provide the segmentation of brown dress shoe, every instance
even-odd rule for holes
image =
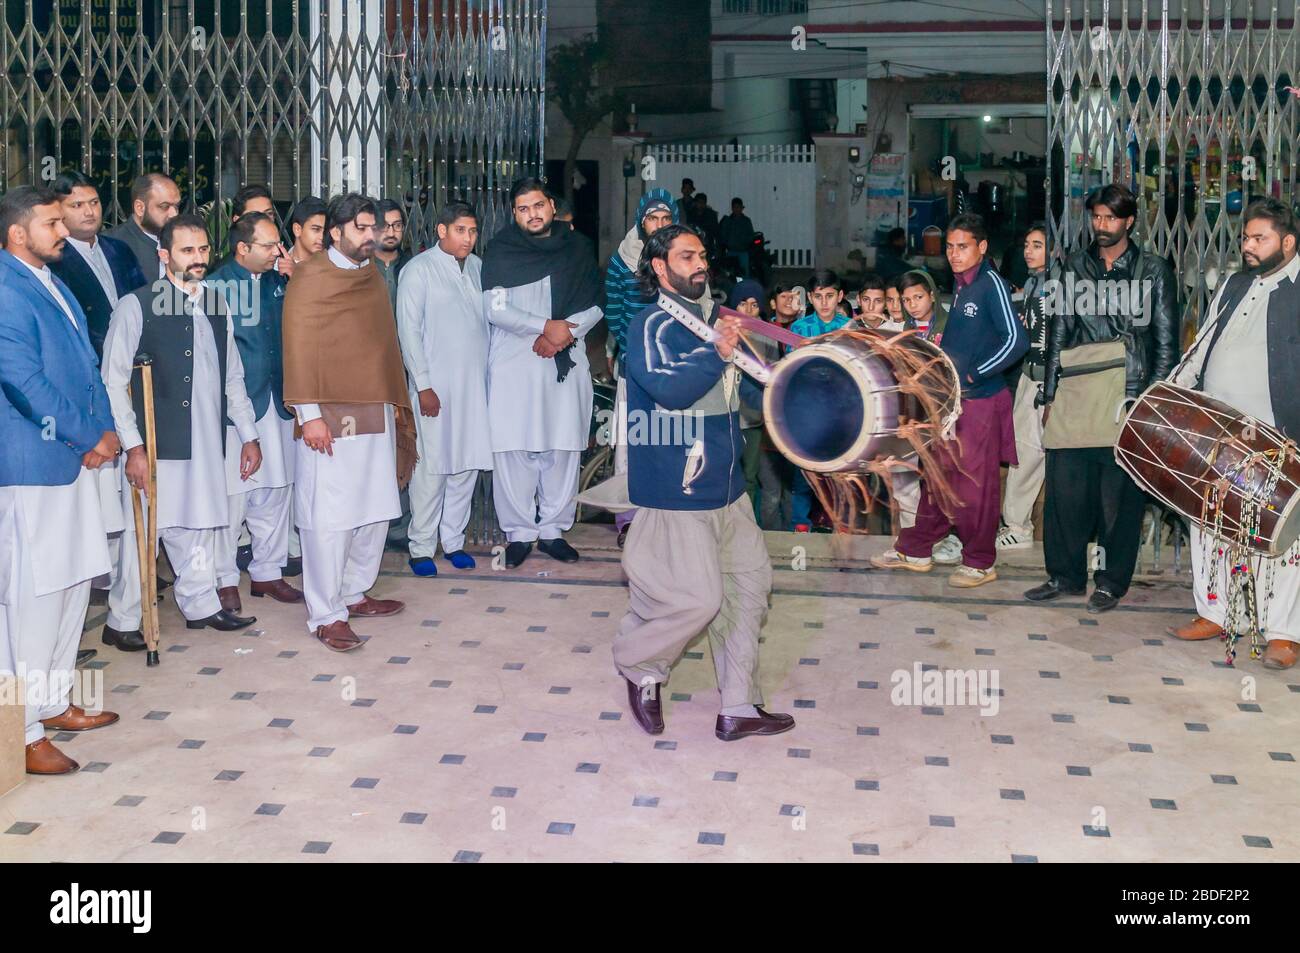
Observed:
[[[660,696],[660,684],[655,682],[652,692],[643,691],[641,686],[626,678],[629,708],[636,722],[649,734],[658,735],[664,731],[664,726]]]
[[[395,615],[405,609],[405,604],[397,600],[380,600],[365,596],[360,603],[347,606],[350,616],[378,617]]]
[[[25,746],[26,773],[37,775],[57,775],[75,772],[79,769],[79,764],[61,751],[45,737]]]
[[[61,714],[52,718],[42,720],[42,724],[47,730],[78,732],[90,730],[110,725],[119,720],[119,715],[113,712],[105,711],[93,715],[88,713],[83,709],[74,705],[69,705],[68,709]]]
[[[1263,664],[1266,668],[1278,670],[1293,667],[1300,656],[1300,643],[1279,639],[1269,641],[1265,652],[1262,658]]]
[[[344,652],[359,648],[364,644],[359,636],[352,630],[346,620],[341,620],[317,628],[314,636],[324,645],[333,651]]]
[[[791,730],[795,724],[794,719],[789,714],[769,713],[757,706],[758,717],[744,717],[719,715],[716,721],[715,734],[721,740],[730,741],[752,735],[772,735]]]
[[[281,579],[263,582],[252,581],[250,585],[250,594],[254,597],[259,597],[269,596],[279,602],[286,603],[297,603],[303,601],[304,596],[302,592]]]
[[[237,613],[241,611],[242,607],[239,590],[237,586],[231,586],[227,587],[220,587],[217,591],[222,609],[232,613]]]
[[[1212,639],[1223,635],[1223,628],[1211,621],[1198,616],[1195,620],[1188,624],[1178,627],[1169,627],[1166,632],[1176,638],[1187,641],[1199,641]]]

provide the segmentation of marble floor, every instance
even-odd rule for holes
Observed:
[[[1002,561],[999,581],[971,592],[946,586],[947,572],[893,575],[871,570],[862,558],[887,542],[862,538],[848,558],[832,559],[827,537],[766,534],[775,572],[772,609],[764,631],[762,678],[770,709],[792,712],[799,724],[787,735],[723,743],[712,735],[718,698],[706,639],[692,645],[665,690],[667,731],[653,739],[631,722],[609,647],[627,598],[611,531],[587,526],[571,535],[585,558],[564,566],[537,552],[517,570],[494,570],[485,552],[476,571],[457,572],[441,561],[437,579],[415,579],[399,553],[389,553],[375,594],[407,600],[405,614],[356,626],[370,641],[359,652],[335,655],[307,636],[302,608],[244,596],[257,626],[234,635],[184,629],[169,598],[163,607],[163,665],[98,645],[102,609],[93,609],[84,644],[97,647],[105,706],[122,714],[117,726],[56,740],[83,768],[72,776],[31,779],[0,800],[0,860],[51,861],[955,861],[1300,860],[1300,837],[1292,820],[1300,777],[1300,672],[1268,672],[1244,650],[1229,669],[1219,643],[1182,644],[1164,633],[1191,613],[1186,574],[1145,574],[1118,610],[1093,618],[1079,599],[1033,607],[1018,596],[1041,578],[1041,555],[1029,549]]]

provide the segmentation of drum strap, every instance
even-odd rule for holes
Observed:
[[[703,320],[692,314],[685,308],[662,293],[657,303],[660,308],[702,340],[711,342],[716,340],[717,336],[713,328]],[[770,371],[767,365],[757,358],[737,348],[733,352],[731,360],[736,366],[761,383],[766,384],[770,377]]]
[[[1208,345],[1201,363],[1200,369],[1192,389],[1203,392],[1205,379],[1207,373],[1209,359],[1218,340],[1229,322],[1230,313],[1226,314],[1228,301],[1222,300],[1218,312],[1215,316],[1215,325],[1209,336]],[[1228,297],[1225,292],[1224,298]],[[1206,340],[1203,335],[1202,340]]]

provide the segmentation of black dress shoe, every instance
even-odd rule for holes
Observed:
[[[528,556],[531,552],[533,543],[529,542],[516,541],[508,544],[505,551],[505,566],[510,569],[517,568]]]
[[[79,666],[93,659],[97,654],[97,650],[93,649],[78,649],[76,656],[76,665]]]
[[[248,568],[251,563],[253,556],[251,544],[237,547],[236,564],[238,569],[242,572],[247,572]]]
[[[200,629],[208,627],[221,631],[231,631],[247,627],[256,621],[256,617],[243,617],[223,609],[215,614],[200,620],[187,620],[186,625],[188,629]]]
[[[660,684],[655,682],[652,692],[644,692],[641,686],[626,678],[629,707],[635,720],[648,734],[655,735],[661,734],[664,730],[660,697]]]
[[[1119,604],[1120,598],[1116,596],[1103,587],[1097,587],[1089,599],[1086,608],[1089,613],[1096,614],[1108,611],[1114,608]]]
[[[284,567],[282,567],[282,576],[287,577],[296,577],[301,575],[302,571],[302,562],[301,557],[290,557]]]
[[[539,540],[537,545],[540,550],[555,559],[567,563],[577,562],[580,557],[578,552],[562,538],[547,540]]]
[[[1086,590],[1082,588],[1078,589],[1071,589],[1063,587],[1056,579],[1049,579],[1048,581],[1023,593],[1024,598],[1030,601],[1039,602],[1048,601],[1064,595],[1082,595]]]
[[[131,652],[142,651],[147,647],[141,630],[121,631],[105,625],[102,633],[101,640],[103,644],[112,646],[124,652]]]
[[[715,734],[720,740],[731,741],[753,735],[772,735],[791,730],[795,724],[794,719],[788,714],[770,713],[756,706],[758,717],[743,717],[719,715],[716,721]]]

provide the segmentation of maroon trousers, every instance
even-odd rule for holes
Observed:
[[[937,506],[923,476],[921,497],[914,526],[901,530],[894,548],[908,557],[927,558],[932,555],[933,546],[953,529],[963,545],[963,565],[979,569],[991,568],[996,560],[996,540],[1000,519],[1000,466],[1017,463],[1012,416],[1012,398],[1009,390],[1005,389],[990,397],[964,400],[956,429],[956,441],[939,450],[936,456],[959,502],[950,518]]]

